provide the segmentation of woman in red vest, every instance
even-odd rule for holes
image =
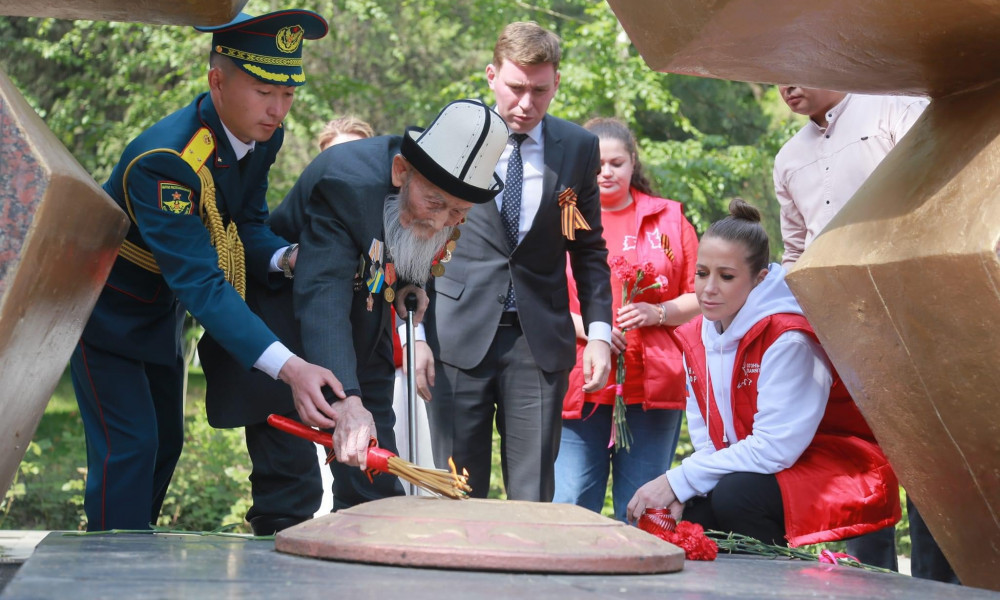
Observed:
[[[615,517],[624,522],[626,504],[640,484],[668,469],[676,448],[686,396],[680,349],[669,331],[699,314],[694,292],[694,265],[697,252],[697,235],[678,202],[655,196],[642,172],[633,135],[623,122],[605,118],[591,120],[583,126],[599,137],[602,170],[598,173],[602,220],[610,261],[622,256],[631,266],[653,263],[661,288],[648,290],[623,306],[621,282],[612,274],[613,306],[616,312],[612,334],[613,352],[625,354],[626,376],[622,392],[627,404],[626,419],[633,438],[629,450],[609,447],[615,386],[588,395],[583,392],[582,356],[587,340],[579,314],[580,309],[571,270],[567,264],[570,306],[577,329],[577,363],[570,375],[568,391],[564,399],[561,445],[555,465],[556,484],[554,502],[574,503],[600,513],[604,504],[609,474],[613,469],[612,489]],[[642,288],[654,284],[652,278],[642,280]]]
[[[776,263],[768,265],[769,245],[757,209],[736,198],[730,205],[730,216],[713,224],[703,236],[698,253],[695,288],[703,316],[677,330],[688,374],[687,413],[694,454],[672,469],[641,487],[629,503],[628,516],[635,521],[647,507],[668,507],[675,518],[696,522],[709,529],[738,532],[769,543],[810,544],[856,536],[894,524],[900,517],[898,483],[892,469],[830,363],[785,281],[785,270]]]

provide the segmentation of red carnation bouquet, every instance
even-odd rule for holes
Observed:
[[[654,264],[648,261],[638,267],[632,266],[624,256],[616,255],[610,259],[609,264],[612,272],[622,285],[622,306],[633,303],[637,297],[648,291],[662,288],[662,277],[658,277]],[[629,451],[632,438],[626,419],[626,406],[623,394],[626,373],[624,351],[617,355],[615,394],[615,399],[613,411],[613,424],[609,446],[614,446],[615,451],[622,449]],[[650,283],[643,288],[643,282]],[[623,334],[627,337],[628,333],[626,330]]]
[[[715,541],[706,536],[703,527],[699,524],[687,521],[676,522],[669,514],[668,508],[647,508],[638,521],[637,526],[642,530],[652,534],[684,550],[686,560],[713,561],[718,555],[718,546]]]

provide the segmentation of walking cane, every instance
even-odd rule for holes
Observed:
[[[414,312],[417,308],[417,295],[411,292],[404,300],[404,305],[407,311],[406,322],[406,348],[407,384],[408,448],[408,458],[411,463],[417,464],[417,430],[416,420],[417,406],[417,397],[415,363],[415,332],[413,318]],[[415,495],[417,491],[416,485],[409,481],[409,495]]]

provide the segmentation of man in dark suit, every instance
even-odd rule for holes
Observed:
[[[435,365],[434,400],[429,404],[435,462],[442,468],[449,457],[469,470],[474,495],[485,498],[489,484],[494,410],[501,439],[501,456],[506,493],[509,499],[550,501],[554,491],[553,467],[560,439],[561,408],[569,373],[575,362],[575,334],[568,307],[566,258],[569,254],[590,339],[585,354],[585,392],[603,388],[610,371],[611,302],[610,277],[600,219],[599,191],[596,180],[600,160],[598,139],[581,127],[545,114],[559,84],[560,41],[557,36],[533,23],[512,23],[501,33],[486,73],[499,112],[513,132],[499,163],[498,170],[506,187],[497,201],[474,207],[444,275],[435,279],[428,337],[439,360]]]
[[[302,39],[319,39],[327,33],[327,21],[311,11],[287,10],[254,17],[241,13],[230,24],[201,30],[214,32],[208,79],[210,91],[199,95],[191,104],[152,126],[129,144],[103,188],[130,216],[131,225],[107,282],[71,359],[72,377],[86,433],[88,469],[84,504],[90,530],[146,529],[156,521],[183,442],[183,369],[181,333],[185,311],[190,312],[236,359],[244,371],[254,367],[289,384],[300,404],[319,406],[335,418],[338,413],[323,399],[322,386],[343,391],[329,370],[307,363],[290,352],[267,326],[249,310],[241,297],[248,277],[274,285],[295,265],[288,242],[273,234],[266,225],[268,171],[283,141],[281,123],[290,108],[296,86],[305,83],[301,62]]]
[[[417,321],[428,303],[421,287],[431,275],[432,264],[453,236],[456,227],[475,204],[491,202],[503,186],[493,173],[509,132],[500,115],[480,102],[465,100],[449,103],[426,130],[410,127],[403,136],[384,136],[335,145],[323,151],[306,169],[268,222],[276,233],[299,244],[299,254],[291,296],[298,330],[306,358],[331,370],[343,384],[346,398],[335,403],[343,408],[338,421],[314,419],[313,425],[334,428],[334,509],[340,509],[370,500],[403,493],[397,478],[378,474],[371,482],[363,472],[340,463],[341,456],[356,456],[362,469],[366,466],[364,456],[370,438],[395,453],[392,400],[394,379],[391,332],[393,303],[398,313],[405,315],[403,300],[410,291],[418,295]],[[311,444],[294,459],[302,465],[317,464]],[[318,476],[301,482],[315,493],[320,483]],[[424,353],[420,370],[428,368],[429,357]]]

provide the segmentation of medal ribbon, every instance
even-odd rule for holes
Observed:
[[[660,237],[661,246],[665,254],[672,263],[675,258],[675,256],[670,244],[669,238],[667,234],[661,234]]]
[[[370,276],[366,281],[367,286],[371,293],[376,294],[380,292],[384,283],[385,274],[382,266],[383,256],[383,243],[379,240],[373,239],[368,253],[372,263],[370,270]]]
[[[577,207],[577,195],[571,188],[567,188],[558,196],[558,203],[561,209],[561,224],[563,236],[570,240],[576,240],[575,230],[579,229],[584,230],[591,230],[591,228]]]

